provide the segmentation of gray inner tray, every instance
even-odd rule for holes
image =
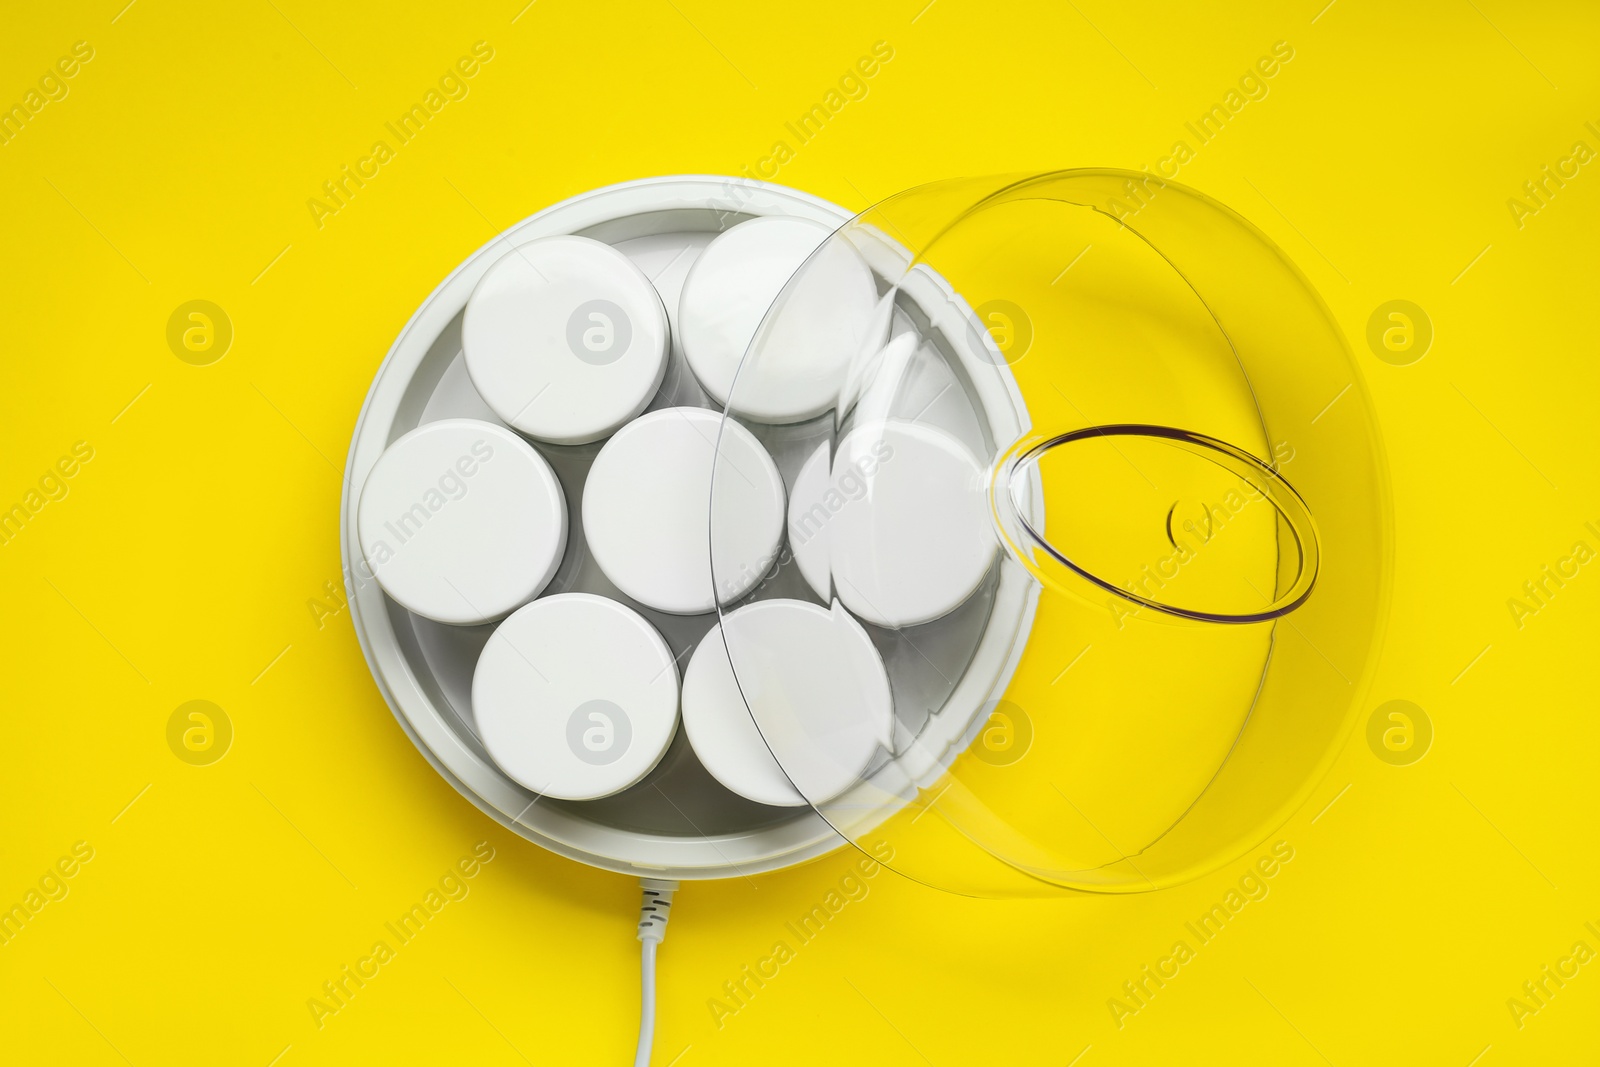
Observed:
[[[542,800],[575,816],[623,830],[670,836],[712,836],[749,832],[812,816],[808,809],[778,808],[755,803],[726,790],[701,766],[680,727],[660,764],[637,785],[612,797],[586,802]],[[992,609],[996,584],[993,572],[982,588],[955,613],[925,625],[898,631],[866,626],[888,668],[900,741],[910,739],[941,708],[976,650]],[[699,642],[716,623],[717,615],[677,616],[646,608],[619,591],[604,575],[590,554],[582,526],[582,492],[589,468],[605,442],[569,447],[530,442],[550,463],[565,491],[570,516],[566,554],[544,595],[577,591],[607,596],[633,607],[656,627],[676,655],[680,674]],[[387,606],[406,656],[463,742],[482,752],[471,707],[471,681],[476,662],[495,625],[455,628],[409,614],[391,601]],[[956,435],[978,456],[993,455],[994,442],[982,418],[917,308],[898,310],[895,331],[918,329],[925,339],[894,402],[894,414],[934,424]],[[457,315],[436,338],[412,383],[391,439],[421,424],[447,418],[475,418],[503,425],[472,387],[461,353],[461,315]],[[684,275],[715,234],[698,229],[613,240],[658,287],[677,336],[677,302]],[[745,423],[769,451],[790,488],[803,462],[820,443],[835,436],[832,413],[807,423],[780,426]],[[694,405],[720,411],[695,381],[675,341],[663,384],[648,409]],[[782,596],[820,603],[787,553],[780,553],[780,563],[752,596]],[[596,227],[584,234],[605,240],[607,227]],[[742,220],[731,215],[723,227]]]

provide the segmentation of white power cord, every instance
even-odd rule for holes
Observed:
[[[657,947],[664,939],[666,925],[669,917],[673,895],[679,886],[676,881],[660,879],[641,879],[643,896],[637,935],[641,945],[641,1013],[638,1044],[634,1067],[649,1067],[653,1040],[656,1010],[656,965]]]

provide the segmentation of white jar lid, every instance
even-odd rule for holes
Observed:
[[[857,782],[878,749],[891,747],[893,723],[891,688],[882,660],[863,627],[835,601],[831,610],[802,600],[772,599],[752,602],[728,614],[699,645],[688,668],[683,696],[685,728],[695,752],[709,772],[730,789],[760,803],[797,805],[797,795],[817,804],[833,798]]]
[[[827,601],[832,599],[827,528],[832,516],[844,502],[844,497],[829,498],[830,480],[830,442],[825,440],[818,445],[799,470],[790,493],[788,506],[787,533],[789,547],[803,578],[820,599]]]
[[[669,343],[668,316],[653,286],[627,256],[608,245],[585,237],[557,236],[530,241],[509,251],[489,268],[469,298],[463,322],[464,360],[475,388],[503,421],[538,440],[559,444],[581,444],[607,436],[646,407],[663,379]]]
[[[680,338],[687,361],[699,382],[718,403],[726,406],[733,391],[735,412],[757,421],[777,423],[805,421],[837,404],[847,371],[872,332],[878,298],[871,272],[859,255],[844,241],[829,241],[831,230],[818,222],[792,217],[762,217],[742,222],[716,237],[691,267],[683,287],[679,310]],[[808,267],[801,285],[786,295],[773,311],[782,327],[761,350],[761,365],[740,371],[740,364],[760,324],[794,273],[821,247],[817,261]],[[741,374],[738,390],[732,389],[736,372]]]
[[[612,795],[637,783],[659,763],[677,729],[679,685],[676,663],[665,641],[645,619],[621,603],[591,594],[571,593],[550,596],[526,605],[502,622],[482,651],[472,681],[472,705],[478,731],[493,761],[520,784],[542,795],[565,800],[587,800]]]
[[[674,614],[702,614],[747,594],[771,567],[781,542],[784,513],[784,486],[776,465],[757,439],[739,423],[706,409],[681,407],[658,410],[629,423],[604,445],[588,473],[581,510],[585,537],[597,564],[615,586],[642,605]],[[713,588],[711,508],[715,506],[717,529],[715,583]],[[713,470],[719,471],[713,495]]]
[[[381,454],[366,479],[358,506],[358,532],[366,563],[385,592],[407,610],[444,624],[473,625],[497,619],[537,596],[550,581],[563,555],[567,532],[567,511],[562,489],[547,462],[528,443],[502,426],[471,419],[450,419],[425,424],[400,437]]]
[[[742,696],[719,625],[712,628],[699,643],[685,670],[682,689],[682,714],[685,733],[700,762],[714,778],[731,791],[750,800],[773,806],[796,807],[807,803],[776,761]]]
[[[883,420],[859,426],[838,443],[823,504],[830,510],[826,538],[833,591],[851,612],[878,626],[900,628],[932,621],[954,610],[976,591],[991,565],[998,544],[989,514],[985,473],[968,449],[954,436],[929,424],[900,420]]]

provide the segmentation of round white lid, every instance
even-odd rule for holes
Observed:
[[[616,601],[590,594],[568,593],[542,598],[520,609],[503,622],[483,648],[472,680],[472,709],[479,733],[492,759],[519,784],[542,795],[569,800],[596,799],[622,791],[642,779],[662,758],[676,730],[679,692],[676,663],[665,641],[643,617]]]
[[[788,507],[788,544],[803,578],[817,596],[824,600],[831,600],[832,596],[827,535],[828,524],[836,509],[829,506],[831,502],[827,497],[830,486],[830,442],[822,441],[804,463],[796,477],[790,493]],[[843,497],[837,499],[842,507]]]
[[[589,548],[603,572],[622,592],[647,607],[676,614],[701,614],[743,596],[768,572],[781,544],[785,489],[776,465],[757,439],[739,423],[706,409],[681,407],[654,411],[628,424],[604,445],[589,471],[583,495],[582,521]],[[715,590],[711,560],[711,508],[716,508],[718,536]],[[712,494],[713,469],[723,471]]]
[[[804,806],[807,802],[780,767],[766,743],[740,691],[719,626],[713,627],[701,640],[685,670],[682,691],[682,714],[685,733],[701,764],[726,788],[748,799],[773,806]]]
[[[695,655],[707,674],[685,693],[686,724],[694,718],[690,741],[710,772],[731,789],[760,800],[745,788],[776,791],[775,772],[814,805],[832,798],[856,783],[878,749],[892,747],[892,694],[882,659],[862,625],[835,601],[831,609],[799,600],[769,599],[746,604],[722,618],[722,641],[705,640]],[[784,753],[783,771],[765,766],[773,751]],[[738,715],[750,722],[759,754],[751,747],[752,734],[736,727]],[[696,709],[687,709],[691,695]]]
[[[985,473],[968,449],[954,436],[931,425],[903,420],[883,420],[857,427],[838,443],[824,504],[838,504],[828,523],[827,543],[833,591],[851,612],[876,625],[897,628],[929,622],[951,612],[975,592],[990,567],[998,544],[989,514]]]
[[[472,625],[497,619],[537,596],[552,578],[566,548],[567,514],[562,489],[547,462],[525,441],[500,425],[469,419],[448,419],[421,425],[390,444],[367,475],[358,506],[358,532],[366,563],[385,592],[408,610],[441,623]]]
[[[604,438],[645,408],[663,380],[669,341],[668,316],[655,288],[627,256],[608,245],[585,237],[557,236],[532,240],[509,251],[489,268],[469,298],[463,321],[463,348],[468,372],[476,389],[502,420],[536,439],[558,444],[579,444]]]
[[[871,272],[859,255],[844,241],[827,241],[832,231],[818,222],[793,217],[763,217],[742,222],[716,237],[691,267],[683,287],[678,316],[684,354],[698,381],[717,402],[726,406],[740,362],[770,308],[784,326],[761,351],[762,368],[736,391],[734,411],[757,421],[780,423],[802,421],[819,415],[837,403],[847,369],[871,333],[878,299]],[[778,300],[791,276],[821,247],[817,262],[808,268],[801,285]]]

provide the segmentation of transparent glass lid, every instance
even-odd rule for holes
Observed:
[[[1341,335],[1319,299],[1280,251],[1243,219],[1197,192],[1140,173],[1071,171],[943,182],[895,195],[836,230],[792,277],[759,326],[729,391],[727,413],[774,448],[789,492],[785,547],[763,583],[717,607],[737,692],[783,778],[845,838],[906,875],[958,893],[993,894],[1147,890],[1201,874],[1256,844],[1300,804],[1343,740],[1376,647],[1388,585],[1389,515],[1375,423]],[[721,565],[741,525],[726,506],[739,465],[720,449],[712,481],[712,565],[717,588],[746,590],[750,583]]]

